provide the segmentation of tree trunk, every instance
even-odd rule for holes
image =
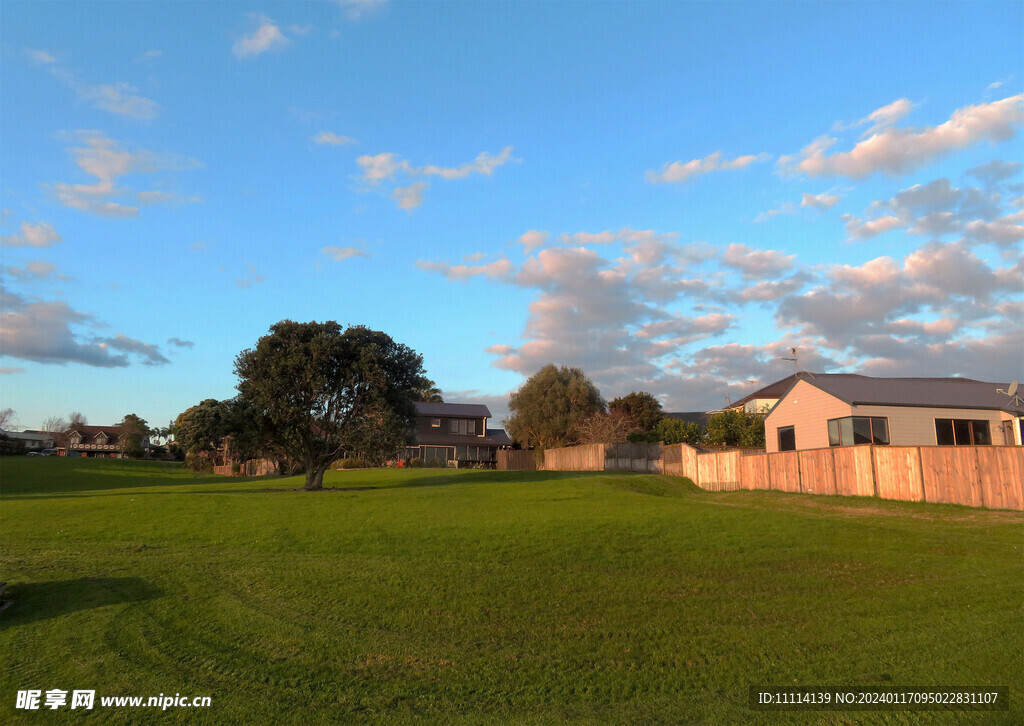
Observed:
[[[321,490],[323,487],[323,478],[325,470],[324,468],[308,468],[306,474],[306,483],[304,489],[307,490]]]

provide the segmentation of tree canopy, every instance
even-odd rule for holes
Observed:
[[[646,392],[638,392],[634,391],[625,396],[614,399],[608,405],[609,411],[622,413],[630,417],[640,431],[647,432],[653,431],[664,416],[662,405],[653,394]]]
[[[176,442],[189,454],[211,454],[220,447],[222,438],[225,434],[225,423],[226,411],[224,405],[215,399],[206,399],[178,415],[172,427]]]
[[[510,396],[509,408],[512,413],[504,422],[505,429],[513,440],[525,447],[531,446],[546,449],[578,443],[580,425],[594,413],[605,413],[605,403],[596,387],[579,368],[559,367],[549,363],[532,376],[515,392]]]
[[[727,410],[715,414],[710,417],[706,430],[706,442],[712,444],[723,444],[729,446],[754,447],[765,447],[765,434],[764,415],[737,410]]]
[[[122,454],[130,456],[139,456],[143,454],[142,439],[149,434],[148,422],[132,412],[125,416],[119,426],[121,433],[119,444]]]
[[[306,470],[306,489],[321,489],[325,470],[346,451],[377,463],[393,456],[410,440],[415,424],[414,399],[434,385],[424,375],[421,356],[383,333],[359,325],[342,330],[336,321],[301,323],[285,320],[271,326],[269,334],[260,338],[254,348],[242,351],[234,361],[239,390],[261,419],[266,436]]]

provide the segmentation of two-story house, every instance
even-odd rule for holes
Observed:
[[[124,447],[123,437],[127,436],[119,426],[101,426],[77,425],[66,433],[66,446],[60,455],[69,456],[121,458]],[[143,449],[147,450],[150,445],[149,437],[145,434],[140,442]]]
[[[417,416],[416,443],[405,450],[405,459],[417,458],[426,463],[442,461],[453,462],[459,467],[478,466],[493,467],[496,461],[498,448],[511,446],[511,441],[503,429],[487,429],[487,422],[491,415],[486,405],[449,403],[416,403]]]

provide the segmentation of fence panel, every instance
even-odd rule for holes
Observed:
[[[603,471],[605,466],[605,444],[593,444],[556,449],[550,449],[544,452],[544,469],[554,471]]]
[[[716,457],[717,471],[719,486],[719,491],[733,491],[741,488],[740,483],[740,461],[742,457],[741,452],[737,451],[729,451],[713,455]]]
[[[980,478],[980,486],[985,507],[1024,510],[1024,452],[1024,448],[1018,446],[1008,447],[975,447],[978,455]]]
[[[605,470],[629,471],[647,473],[661,473],[662,467],[661,463],[662,451],[661,445],[656,443],[636,442],[638,443],[622,443],[606,445],[605,454],[606,458]]]
[[[871,446],[855,446],[832,449],[835,477],[836,493],[845,496],[875,496],[875,482]]]
[[[717,491],[718,478],[716,454],[698,454],[696,457],[696,466],[698,478],[693,480],[702,488],[710,490]]]
[[[833,495],[837,493],[836,478],[836,469],[832,449],[815,449],[799,451],[799,466],[801,490],[807,493]]]
[[[770,471],[770,486],[772,490],[800,493],[799,463],[799,453],[794,451],[769,454],[764,455],[768,458]]]
[[[499,450],[497,453],[497,469],[502,470],[534,470],[537,468],[535,455],[533,451],[523,450]]]
[[[878,498],[908,501],[922,501],[924,497],[920,462],[920,447],[898,447],[879,446],[873,447],[874,465],[877,493]]]
[[[920,451],[923,487],[925,500],[929,502],[961,504],[971,506],[983,506],[981,479],[979,468],[979,453],[975,447],[922,447]]]
[[[769,463],[767,454],[741,456],[739,461],[740,471],[740,477],[739,488],[753,490],[760,489],[767,490],[771,488],[771,481]]]

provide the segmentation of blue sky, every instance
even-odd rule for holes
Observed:
[[[487,403],[500,419],[509,393],[546,362],[583,367],[609,399],[633,390],[651,391],[671,410],[709,409],[792,372],[791,346],[809,369],[882,375],[960,375],[1001,382],[1024,377],[1021,136],[1024,7],[1019,3],[411,3],[366,1],[309,3],[3,3],[0,7],[3,322],[0,326],[0,408],[14,408],[20,428],[75,410],[103,425],[132,412],[161,425],[204,398],[234,395],[233,359],[279,319],[334,320],[379,328],[417,351],[448,400]]]

